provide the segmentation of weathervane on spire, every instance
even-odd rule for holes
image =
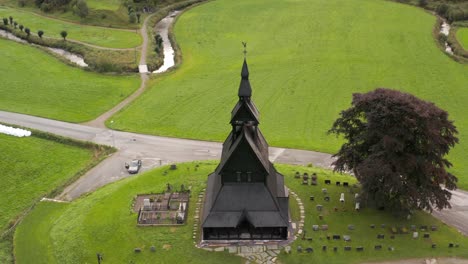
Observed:
[[[246,58],[247,50],[246,51],[247,47],[247,42],[242,42],[242,43],[244,47],[244,52],[243,50],[244,56],[244,58]]]

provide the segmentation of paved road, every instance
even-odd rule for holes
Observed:
[[[142,172],[166,164],[197,160],[220,159],[221,143],[154,136],[109,130],[110,129],[69,123],[42,118],[19,114],[0,111],[0,122],[22,126],[44,131],[72,138],[116,147],[119,151],[98,165],[77,181],[64,190],[57,198],[63,200],[72,200],[85,193],[90,192],[108,183],[130,176],[123,167],[123,163],[136,157],[143,160]],[[279,148],[270,148],[270,160],[277,163],[298,164],[304,165],[311,163],[316,166],[329,168],[332,161],[330,154],[309,151]],[[453,196],[451,201],[453,208],[449,210],[435,211],[433,215],[460,230],[464,235],[468,235],[468,192],[458,190],[452,192]]]
[[[104,128],[75,124],[19,114],[0,111],[0,122],[18,125],[48,132],[67,137],[116,147],[119,151],[101,163],[65,190],[57,199],[72,200],[87,192],[93,191],[99,187],[122,178],[130,176],[122,166],[125,162],[135,158],[143,159],[143,171],[166,164],[199,160],[220,159],[222,143],[162,137],[115,131]],[[317,166],[328,167],[332,161],[330,154],[308,151],[279,148],[270,148],[270,159],[278,163],[301,164],[307,164],[311,163]]]

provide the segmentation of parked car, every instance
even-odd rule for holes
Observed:
[[[130,164],[126,163],[125,166],[127,170],[130,174],[134,174],[138,173],[142,165],[142,161],[140,160],[134,159],[136,160],[132,160]]]

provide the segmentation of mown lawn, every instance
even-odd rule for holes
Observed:
[[[458,40],[464,49],[468,51],[468,28],[458,28],[458,29],[456,33],[457,40]]]
[[[235,105],[243,56],[241,41],[248,41],[248,58],[254,100],[261,113],[261,128],[271,145],[294,148],[309,149],[333,153],[339,148],[341,141],[326,133],[342,109],[349,108],[353,92],[365,92],[380,87],[392,88],[412,93],[421,98],[435,102],[440,107],[447,110],[460,131],[460,143],[449,157],[454,164],[452,172],[460,178],[459,186],[468,189],[468,165],[464,161],[468,152],[468,122],[466,118],[468,94],[465,87],[468,82],[468,66],[453,61],[438,48],[432,34],[436,21],[435,17],[417,8],[388,1],[362,0],[273,0],[224,0],[210,2],[189,10],[179,18],[174,29],[176,39],[182,50],[183,61],[179,69],[171,74],[163,75],[154,81],[151,88],[130,106],[115,116],[111,127],[123,130],[170,136],[223,141],[229,129],[230,110]]]
[[[2,134],[0,134],[1,157],[0,162],[0,167],[4,169],[0,176],[0,188],[2,191],[0,198],[1,209],[0,220],[0,230],[4,230],[12,219],[34,203],[34,201],[46,195],[69,179],[93,160],[94,154],[92,150],[55,142],[55,141],[38,138],[33,136],[20,138]]]
[[[17,263],[93,263],[98,252],[103,254],[106,262],[115,263],[240,263],[241,259],[225,252],[208,252],[194,247],[192,233],[195,205],[198,194],[204,186],[208,173],[215,169],[216,162],[202,163],[196,170],[195,163],[179,164],[177,170],[172,171],[165,167],[109,185],[87,196],[68,204],[56,204],[42,203],[22,222],[15,234],[15,255]],[[461,236],[453,229],[425,214],[418,214],[410,220],[398,220],[386,213],[365,208],[359,213],[354,212],[353,207],[352,196],[345,187],[323,186],[323,180],[327,179],[354,182],[353,177],[337,175],[321,169],[281,165],[277,167],[285,175],[287,185],[300,196],[306,208],[306,225],[307,236],[313,237],[313,241],[309,242],[298,240],[291,246],[295,249],[297,245],[312,246],[316,251],[311,254],[298,254],[294,251],[292,255],[280,255],[281,263],[301,263],[313,261],[320,263],[355,263],[366,260],[377,260],[393,258],[408,258],[426,256],[451,256],[468,257],[466,250],[468,239]],[[132,199],[139,193],[162,192],[165,188],[167,182],[177,187],[183,184],[192,186],[192,194],[188,222],[184,227],[156,227],[140,228],[136,227],[137,214],[132,212]],[[411,239],[411,235],[397,235],[394,240],[389,239],[389,229],[380,229],[381,223],[386,223],[388,227],[413,224],[418,225],[437,225],[440,231],[430,232],[431,239]],[[315,223],[329,225],[330,233],[347,234],[347,224],[354,224],[356,229],[351,232],[353,252],[343,252],[344,241],[327,241],[322,232],[313,233],[311,229]],[[296,170],[303,172],[318,172],[320,185],[315,187],[298,185],[300,180],[292,178]],[[318,214],[315,209],[316,203],[323,203],[322,187],[327,187],[332,200],[329,204],[324,204],[324,221],[318,221]],[[340,246],[339,253],[321,252],[321,244]],[[344,208],[337,200],[340,192],[345,192],[347,198]],[[383,251],[374,251],[372,246],[378,242],[385,246]],[[385,233],[386,237],[385,241],[377,242],[376,233]],[[448,241],[460,244],[460,248],[448,249]],[[357,253],[354,248],[361,245],[366,247],[364,253]],[[311,203],[307,197],[314,194],[317,200]],[[142,248],[142,253],[136,254],[132,251],[137,247]],[[386,249],[388,245],[395,246],[395,251],[391,252]],[[379,224],[377,229],[370,229],[370,223]],[[439,244],[437,249],[431,249],[431,242]],[[339,206],[340,212],[333,212],[333,206]],[[149,251],[154,244],[156,252]]]
[[[0,17],[8,18],[9,16],[13,17],[15,21],[30,29],[32,34],[36,35],[39,29],[44,31],[44,37],[48,37],[61,39],[60,31],[66,30],[68,34],[67,39],[75,40],[99,46],[111,48],[132,48],[141,45],[142,41],[141,35],[134,30],[131,31],[127,30],[114,29],[75,24],[54,19],[47,18],[31,12],[24,11],[20,11],[16,9],[1,7],[0,5]]]
[[[91,120],[112,107],[125,98],[140,86],[138,76],[123,76],[101,75],[74,68],[64,64],[50,55],[38,49],[6,40],[0,38],[0,69],[2,80],[0,87],[0,109],[2,110],[22,113],[73,122],[81,122]]]

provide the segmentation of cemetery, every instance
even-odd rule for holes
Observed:
[[[138,226],[147,226],[170,225],[181,225],[185,223],[188,210],[190,192],[184,188],[184,185],[181,186],[181,190],[178,192],[173,192],[171,188],[169,183],[167,192],[156,194],[143,194],[136,197],[133,208],[134,212],[138,212],[137,223]]]

